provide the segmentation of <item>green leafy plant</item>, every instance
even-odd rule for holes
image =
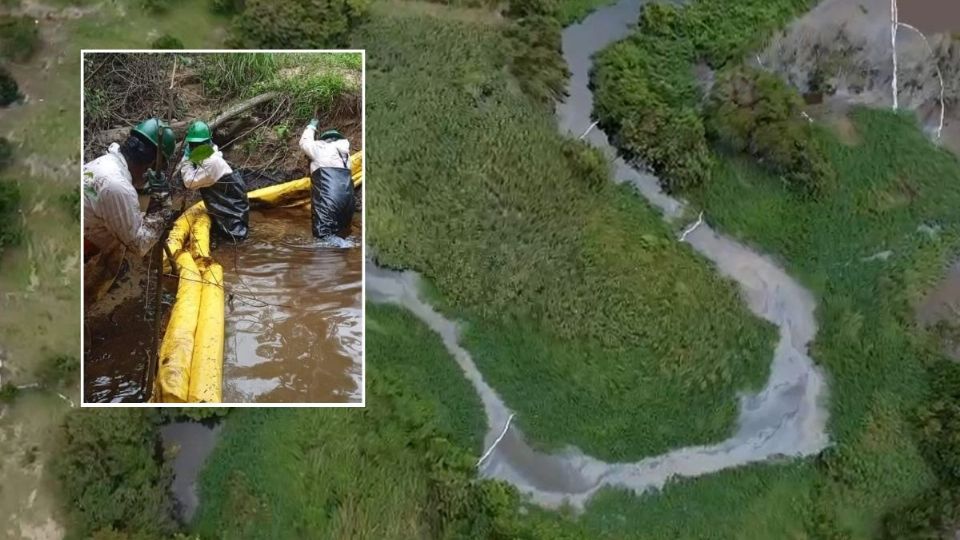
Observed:
[[[189,161],[197,165],[201,164],[205,160],[214,154],[213,146],[209,144],[205,144],[192,148],[188,157]]]
[[[367,0],[330,0],[320,9],[312,4],[293,0],[246,0],[242,11],[235,17],[228,45],[237,48],[287,48],[292,44],[297,44],[298,48],[332,48],[346,46],[350,30],[366,17],[368,6]]]

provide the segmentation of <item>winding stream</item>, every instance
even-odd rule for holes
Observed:
[[[606,463],[572,448],[552,455],[533,450],[513,423],[504,431],[511,412],[496,393],[484,380],[467,351],[459,345],[457,324],[438,313],[419,294],[419,276],[413,272],[394,272],[367,265],[366,287],[369,300],[403,305],[442,337],[445,345],[481,397],[488,422],[485,447],[496,446],[479,465],[481,476],[507,481],[545,507],[557,507],[566,503],[580,509],[601,487],[614,486],[641,492],[662,487],[671,477],[694,477],[779,456],[804,456],[816,454],[827,446],[826,385],[823,374],[806,352],[816,332],[814,297],[770,259],[715,231],[704,222],[683,236],[683,240],[715,265],[720,273],[738,282],[750,312],[778,326],[780,336],[772,361],[770,378],[758,394],[741,395],[738,425],[733,436],[714,445],[686,447],[631,463]],[[595,12],[581,23],[568,27],[563,33],[563,52],[571,72],[568,100],[556,107],[560,131],[579,138],[590,126],[593,97],[588,85],[593,54],[628,35],[639,14],[641,0],[624,0]],[[582,139],[603,151],[613,161],[616,181],[630,183],[653,205],[662,210],[665,220],[680,217],[685,204],[663,193],[655,177],[635,170],[619,158],[601,129],[590,129]],[[642,411],[623,411],[623,414],[642,414]]]

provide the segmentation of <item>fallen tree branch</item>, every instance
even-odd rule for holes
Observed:
[[[280,94],[276,92],[267,92],[232,105],[225,110],[208,123],[211,129],[215,129],[221,124],[234,117],[250,109],[275,98]],[[101,131],[95,135],[96,139],[103,141],[115,141],[125,136],[129,131],[131,127],[121,127]],[[186,129],[192,120],[174,122],[169,125],[179,138]]]

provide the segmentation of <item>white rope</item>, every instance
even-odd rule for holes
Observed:
[[[483,462],[489,456],[500,441],[502,440],[506,433],[515,414],[511,414],[508,419],[500,435],[481,457],[478,461],[476,466],[479,467]]]
[[[588,127],[578,139],[578,140],[582,140],[598,123],[600,121],[595,121]]]
[[[691,226],[686,229],[681,236],[680,239],[681,242],[685,240],[685,238],[703,223],[703,212],[701,211],[699,215],[698,220]]]
[[[939,94],[941,108],[940,113],[939,124],[937,130],[937,138],[940,139],[944,121],[945,108],[944,105],[944,84],[939,64],[936,60],[936,55],[926,36],[918,29],[910,24],[897,21],[897,26],[902,26],[914,31],[922,37],[929,53],[934,62],[934,64],[940,85],[940,96]]]
[[[897,71],[896,39],[898,26],[898,13],[896,0],[891,0],[891,35],[892,57],[893,66],[892,89],[893,106],[892,107],[895,112],[898,108]]]

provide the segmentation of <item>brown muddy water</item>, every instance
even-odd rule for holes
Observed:
[[[362,398],[361,363],[363,332],[362,309],[362,262],[360,214],[356,213],[344,247],[316,241],[311,236],[309,205],[299,207],[252,210],[250,216],[251,234],[242,244],[222,243],[213,250],[213,257],[222,264],[227,295],[224,362],[223,402],[301,402],[305,403],[358,402]]]
[[[901,0],[897,3],[898,19],[915,27],[925,34],[940,33],[960,32],[960,3],[956,0]]]
[[[237,245],[227,242],[214,246],[212,256],[223,266],[227,300],[225,320],[223,402],[324,403],[358,402],[362,400],[362,282],[361,215],[358,211],[345,242],[317,242],[311,235],[309,205],[250,211],[250,237]],[[86,402],[143,402],[147,362],[153,346],[153,324],[145,317],[142,291],[125,300],[107,314],[88,320],[86,337],[89,348],[85,355],[84,394]],[[174,278],[165,283],[165,313],[177,286]]]

